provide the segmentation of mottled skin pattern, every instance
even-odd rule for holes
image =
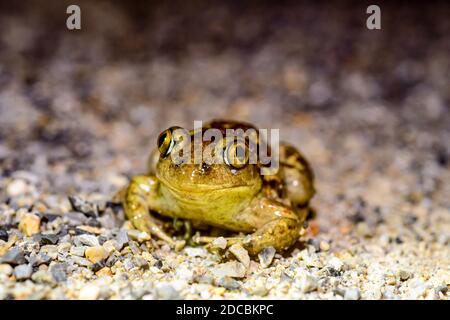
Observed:
[[[184,219],[194,226],[199,225],[207,225],[231,231],[244,233],[250,235],[227,238],[229,244],[240,243],[253,255],[271,245],[278,251],[286,249],[296,242],[298,238],[309,209],[309,201],[314,194],[313,173],[307,162],[296,149],[283,143],[280,147],[280,170],[274,175],[261,175],[259,164],[248,164],[238,169],[224,163],[208,165],[204,164],[174,164],[170,156],[154,153],[149,159],[149,174],[133,177],[125,192],[123,201],[126,215],[137,229],[151,233],[176,248],[184,246],[184,241],[175,240],[163,231],[161,222],[149,213],[153,211],[168,217]],[[203,129],[216,128],[225,133],[225,128],[253,128],[251,125],[232,121],[213,121],[205,125]],[[197,243],[210,243],[215,237],[197,237]],[[210,142],[203,142],[203,147],[207,146]]]

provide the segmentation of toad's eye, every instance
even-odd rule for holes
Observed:
[[[158,149],[162,157],[165,157],[170,154],[171,150],[172,150],[175,143],[173,136],[173,128],[169,128],[161,133],[158,138]]]
[[[226,164],[233,167],[237,169],[243,168],[248,162],[249,158],[249,153],[248,148],[243,141],[233,141],[228,144],[225,150],[224,157]]]

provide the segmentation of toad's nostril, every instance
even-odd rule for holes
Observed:
[[[207,164],[203,162],[201,166],[201,170],[205,173],[206,172],[210,169],[210,165]]]

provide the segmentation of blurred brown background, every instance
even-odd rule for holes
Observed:
[[[128,176],[143,170],[146,156],[154,145],[154,136],[170,125],[192,126],[193,119],[203,120],[218,117],[246,120],[265,128],[281,128],[281,137],[302,148],[315,167],[324,167],[362,165],[367,154],[379,149],[386,158],[374,160],[381,169],[384,161],[391,162],[403,152],[418,152],[421,156],[447,163],[448,155],[450,22],[448,18],[449,6],[446,2],[421,3],[381,2],[382,30],[370,31],[365,27],[367,2],[308,2],[302,1],[226,3],[186,2],[153,2],[75,1],[81,8],[82,31],[68,31],[65,26],[68,1],[3,1],[0,5],[0,168],[6,176],[16,169],[30,169],[37,158],[45,157],[45,163],[67,163],[63,171],[80,168],[96,171],[108,163],[110,169]],[[411,155],[411,161],[425,164],[421,159]],[[356,150],[352,157],[347,149]]]

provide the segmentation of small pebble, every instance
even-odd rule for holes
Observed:
[[[397,283],[397,279],[396,279],[395,275],[391,274],[386,274],[385,277],[385,281],[387,285],[395,285]]]
[[[385,234],[384,234],[379,237],[380,244],[384,246],[388,246],[391,240],[389,235]]]
[[[81,231],[83,234],[83,231],[87,233],[94,234],[98,235],[102,233],[102,229],[88,225],[81,225],[76,227],[76,231]]]
[[[133,254],[134,255],[138,255],[140,252],[140,250],[135,241],[130,241],[128,246],[131,251]]]
[[[13,265],[19,265],[27,262],[26,261],[23,251],[17,246],[12,248],[8,251],[1,257],[0,258],[0,263],[7,263]]]
[[[236,290],[240,288],[241,286],[239,282],[234,279],[230,277],[226,276],[221,278],[216,281],[216,285],[231,290]]]
[[[102,216],[97,219],[100,223],[103,228],[112,229],[116,227],[116,221],[110,208],[108,208],[106,212]]]
[[[330,247],[329,243],[325,241],[321,241],[320,244],[320,249],[321,251],[325,251],[325,252],[329,250],[330,248]]]
[[[401,281],[405,281],[409,279],[411,277],[411,273],[407,271],[403,270],[400,270],[398,274]]]
[[[394,291],[395,289],[395,287],[393,286],[387,286],[384,288],[383,297],[383,298],[392,300],[397,298],[397,297]]]
[[[85,255],[85,251],[87,247],[85,246],[72,246],[70,249],[69,253],[72,255],[83,257]]]
[[[126,270],[129,271],[135,267],[134,263],[133,263],[132,259],[128,258],[123,261],[123,265]]]
[[[361,296],[360,295],[360,291],[358,289],[354,288],[350,289],[345,290],[344,299],[347,300],[359,300]]]
[[[425,282],[417,278],[409,282],[409,287],[413,289],[410,292],[410,298],[414,299],[418,299],[422,297],[425,297],[428,290],[427,286]]]
[[[332,267],[333,269],[337,271],[341,271],[342,267],[343,267],[343,263],[340,259],[336,257],[332,257],[329,261],[328,259],[328,266]]]
[[[229,250],[247,269],[250,264],[250,258],[247,250],[242,247],[242,245],[238,244],[233,244],[229,249]]]
[[[112,253],[106,261],[106,263],[105,261],[106,266],[110,267],[114,266],[114,265],[118,260],[118,255],[116,253]]]
[[[122,247],[129,242],[129,239],[128,234],[126,230],[121,229],[117,235],[116,240],[121,247]]]
[[[13,270],[13,268],[8,264],[0,264],[0,275],[4,275],[9,276],[12,274]]]
[[[179,294],[178,292],[172,285],[163,283],[157,285],[155,291],[155,295],[157,299],[166,300],[174,300],[179,299]]]
[[[98,286],[90,284],[89,284],[85,286],[81,289],[81,290],[78,297],[81,300],[96,300],[99,296],[100,292],[100,288]]]
[[[33,274],[31,277],[32,280],[37,283],[48,283],[50,284],[54,283],[54,280],[52,276],[48,271],[44,270],[39,270],[34,273]]]
[[[48,255],[46,253],[40,252],[37,256],[35,261],[33,265],[38,266],[43,264],[47,264],[53,259]],[[30,262],[31,264],[31,261]]]
[[[303,293],[308,293],[316,290],[318,286],[318,282],[316,278],[310,275],[306,274],[307,275],[303,275],[300,281],[300,287]]]
[[[36,234],[34,238],[33,238],[34,240],[39,242],[40,245],[47,245],[51,244],[52,245],[57,244],[59,240],[59,236],[56,234]]]
[[[450,241],[450,235],[446,234],[441,234],[440,236],[439,234],[437,241],[442,245],[447,245]]]
[[[74,238],[74,243],[79,246],[80,245],[84,245],[92,247],[97,246],[101,245],[100,244],[97,237],[93,235],[85,234],[81,234],[83,235],[79,235]]]
[[[130,238],[139,242],[142,242],[150,240],[151,238],[150,234],[149,234],[146,232],[141,231],[134,229],[128,230],[128,235]]]
[[[61,243],[57,246],[58,254],[65,254],[69,253],[70,250],[72,246],[71,243],[66,242],[62,242],[64,243]]]
[[[152,254],[151,254],[148,252],[143,252],[142,255],[143,258],[152,264],[154,264],[156,260],[155,259]]]
[[[177,269],[175,274],[178,279],[181,279],[185,281],[190,281],[193,277],[193,270],[187,266],[185,265],[180,265]]]
[[[47,213],[43,213],[45,214],[42,214],[41,222],[44,223],[52,222],[53,221],[60,217],[60,215]],[[52,206],[56,206],[58,204],[56,204]]]
[[[133,258],[134,265],[135,265],[140,268],[146,269],[147,267],[148,269],[148,262],[144,258],[137,256]]]
[[[27,192],[28,187],[26,182],[22,179],[17,179],[8,184],[6,191],[9,197],[16,197],[22,195]]]
[[[223,237],[217,237],[217,238],[213,240],[211,244],[212,244],[213,247],[221,249],[225,249],[227,246],[227,240]]]
[[[269,292],[269,291],[264,283],[259,282],[254,286],[247,290],[252,294],[263,297],[267,295]]]
[[[57,282],[61,282],[66,281],[67,277],[66,270],[66,266],[62,263],[57,263],[50,268],[50,271],[54,280]]]
[[[300,252],[299,257],[300,258],[304,261],[305,265],[309,267],[314,267],[321,268],[322,266],[322,264],[320,260],[315,252],[309,252],[309,251],[305,249]]]
[[[312,252],[316,252],[320,251],[320,243],[319,239],[313,238],[314,239],[309,239],[307,243],[309,244],[308,249]]]
[[[105,276],[112,277],[113,275],[113,273],[112,273],[110,268],[108,267],[103,267],[102,269],[98,270],[95,274],[99,277]]]
[[[120,245],[118,241],[114,240],[108,240],[104,242],[102,246],[110,253],[114,251],[119,251],[122,249],[122,245]]]
[[[14,276],[15,276],[17,280],[22,280],[29,279],[31,276],[32,272],[32,268],[30,265],[22,264],[23,265],[19,265],[14,268]]]
[[[265,268],[269,267],[272,262],[275,255],[276,251],[273,247],[267,247],[263,249],[258,255],[259,260],[262,267]]]
[[[34,266],[38,266],[42,264],[40,260],[40,259],[39,255],[33,252],[25,259],[27,259],[29,264],[34,267]]]
[[[416,299],[418,299],[426,295],[427,291],[427,289],[426,285],[422,284],[415,287],[414,288],[411,293],[413,293],[412,294],[411,298]]]
[[[63,217],[67,221],[70,226],[75,226],[82,225],[88,223],[89,219],[84,215],[82,213],[76,212],[67,212],[69,213],[65,213]]]
[[[22,218],[19,224],[19,230],[27,236],[31,236],[39,232],[40,228],[40,219],[37,215],[31,214],[25,214]]]
[[[372,236],[373,234],[372,230],[371,229],[367,223],[363,222],[359,222],[356,226],[356,232],[359,236],[368,238]]]
[[[441,293],[445,295],[448,291],[449,289],[447,285],[441,285],[437,287],[436,286],[435,292],[437,293]]]
[[[109,256],[109,253],[104,247],[100,246],[96,246],[92,247],[88,247],[85,251],[85,255],[87,259],[93,263],[96,263],[105,259]]]
[[[77,256],[73,256],[71,259],[72,261],[78,265],[86,267],[88,267],[92,266],[92,263],[87,259],[83,257]]]
[[[186,247],[184,250],[186,254],[190,257],[206,257],[207,253],[206,249],[205,249],[202,247]]]
[[[202,274],[197,276],[196,276],[193,278],[194,282],[200,283],[201,284],[205,284],[212,285],[214,282],[214,278],[208,274]]]
[[[55,245],[46,245],[41,247],[40,253],[45,254],[51,258],[53,260],[55,260],[57,258],[58,254],[58,247]]]
[[[68,198],[70,203],[72,206],[73,210],[80,212],[87,216],[96,217],[98,214],[96,206],[84,200],[77,196],[69,196]]]
[[[212,269],[212,274],[217,278],[227,277],[225,276],[240,278],[244,277],[246,272],[246,268],[242,263],[235,261],[231,261],[229,262],[223,263],[216,266]]]

